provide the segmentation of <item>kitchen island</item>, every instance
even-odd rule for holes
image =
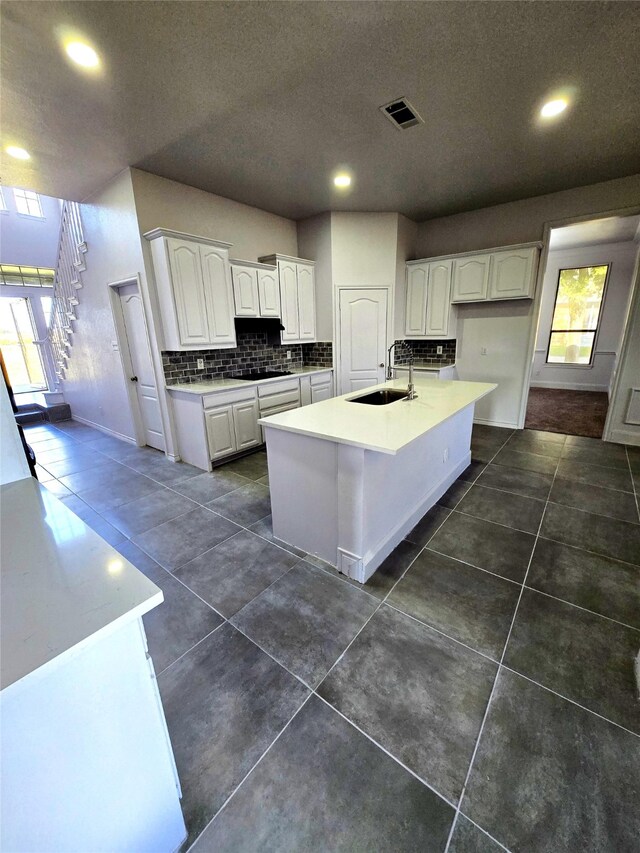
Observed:
[[[163,602],[163,592],[34,479],[29,477],[0,486],[2,570],[0,693],[1,731],[0,848],[13,853],[133,850],[151,853],[173,853],[187,833],[180,808],[180,789],[153,667],[147,651],[141,616]]]
[[[406,381],[396,380],[260,420],[267,444],[274,538],[322,559],[363,584],[469,464],[471,435],[475,402],[496,388],[496,384],[458,381],[436,381],[415,377],[416,400],[399,399],[386,405],[369,405],[353,401],[381,389],[407,390]]]

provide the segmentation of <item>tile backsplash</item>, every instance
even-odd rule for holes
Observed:
[[[456,357],[456,340],[447,339],[445,340],[412,340],[408,339],[403,342],[410,347],[413,353],[414,359],[431,364],[435,365],[454,362]],[[394,363],[399,364],[407,364],[409,360],[408,354],[401,348],[397,346],[394,356]],[[437,354],[437,347],[442,346],[442,354]]]
[[[234,375],[241,375],[260,370],[280,370],[284,371],[305,366],[332,367],[332,342],[281,345],[268,343],[266,332],[237,332],[237,348],[180,352],[167,351],[162,353],[165,378],[168,384],[186,383],[224,378]],[[204,362],[204,369],[197,369],[197,361],[200,357]],[[286,358],[287,351],[291,351],[291,359]]]

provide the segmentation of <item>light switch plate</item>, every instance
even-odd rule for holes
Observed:
[[[204,359],[202,358],[198,358],[197,361],[197,369],[202,370],[204,369]]]

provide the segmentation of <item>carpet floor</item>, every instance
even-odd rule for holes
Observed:
[[[608,409],[608,395],[603,392],[594,392],[558,389],[530,388],[525,425],[526,428],[573,435],[601,438]]]

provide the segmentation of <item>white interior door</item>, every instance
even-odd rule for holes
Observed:
[[[383,382],[385,377],[385,360],[387,336],[387,310],[388,292],[383,289],[341,289],[339,299],[339,363],[340,393],[342,394],[368,387]]]
[[[137,285],[131,284],[119,288],[118,290],[126,337],[127,353],[132,372],[129,378],[135,387],[140,418],[143,428],[146,445],[165,451],[165,445],[158,394],[149,346],[146,323],[142,301]]]

